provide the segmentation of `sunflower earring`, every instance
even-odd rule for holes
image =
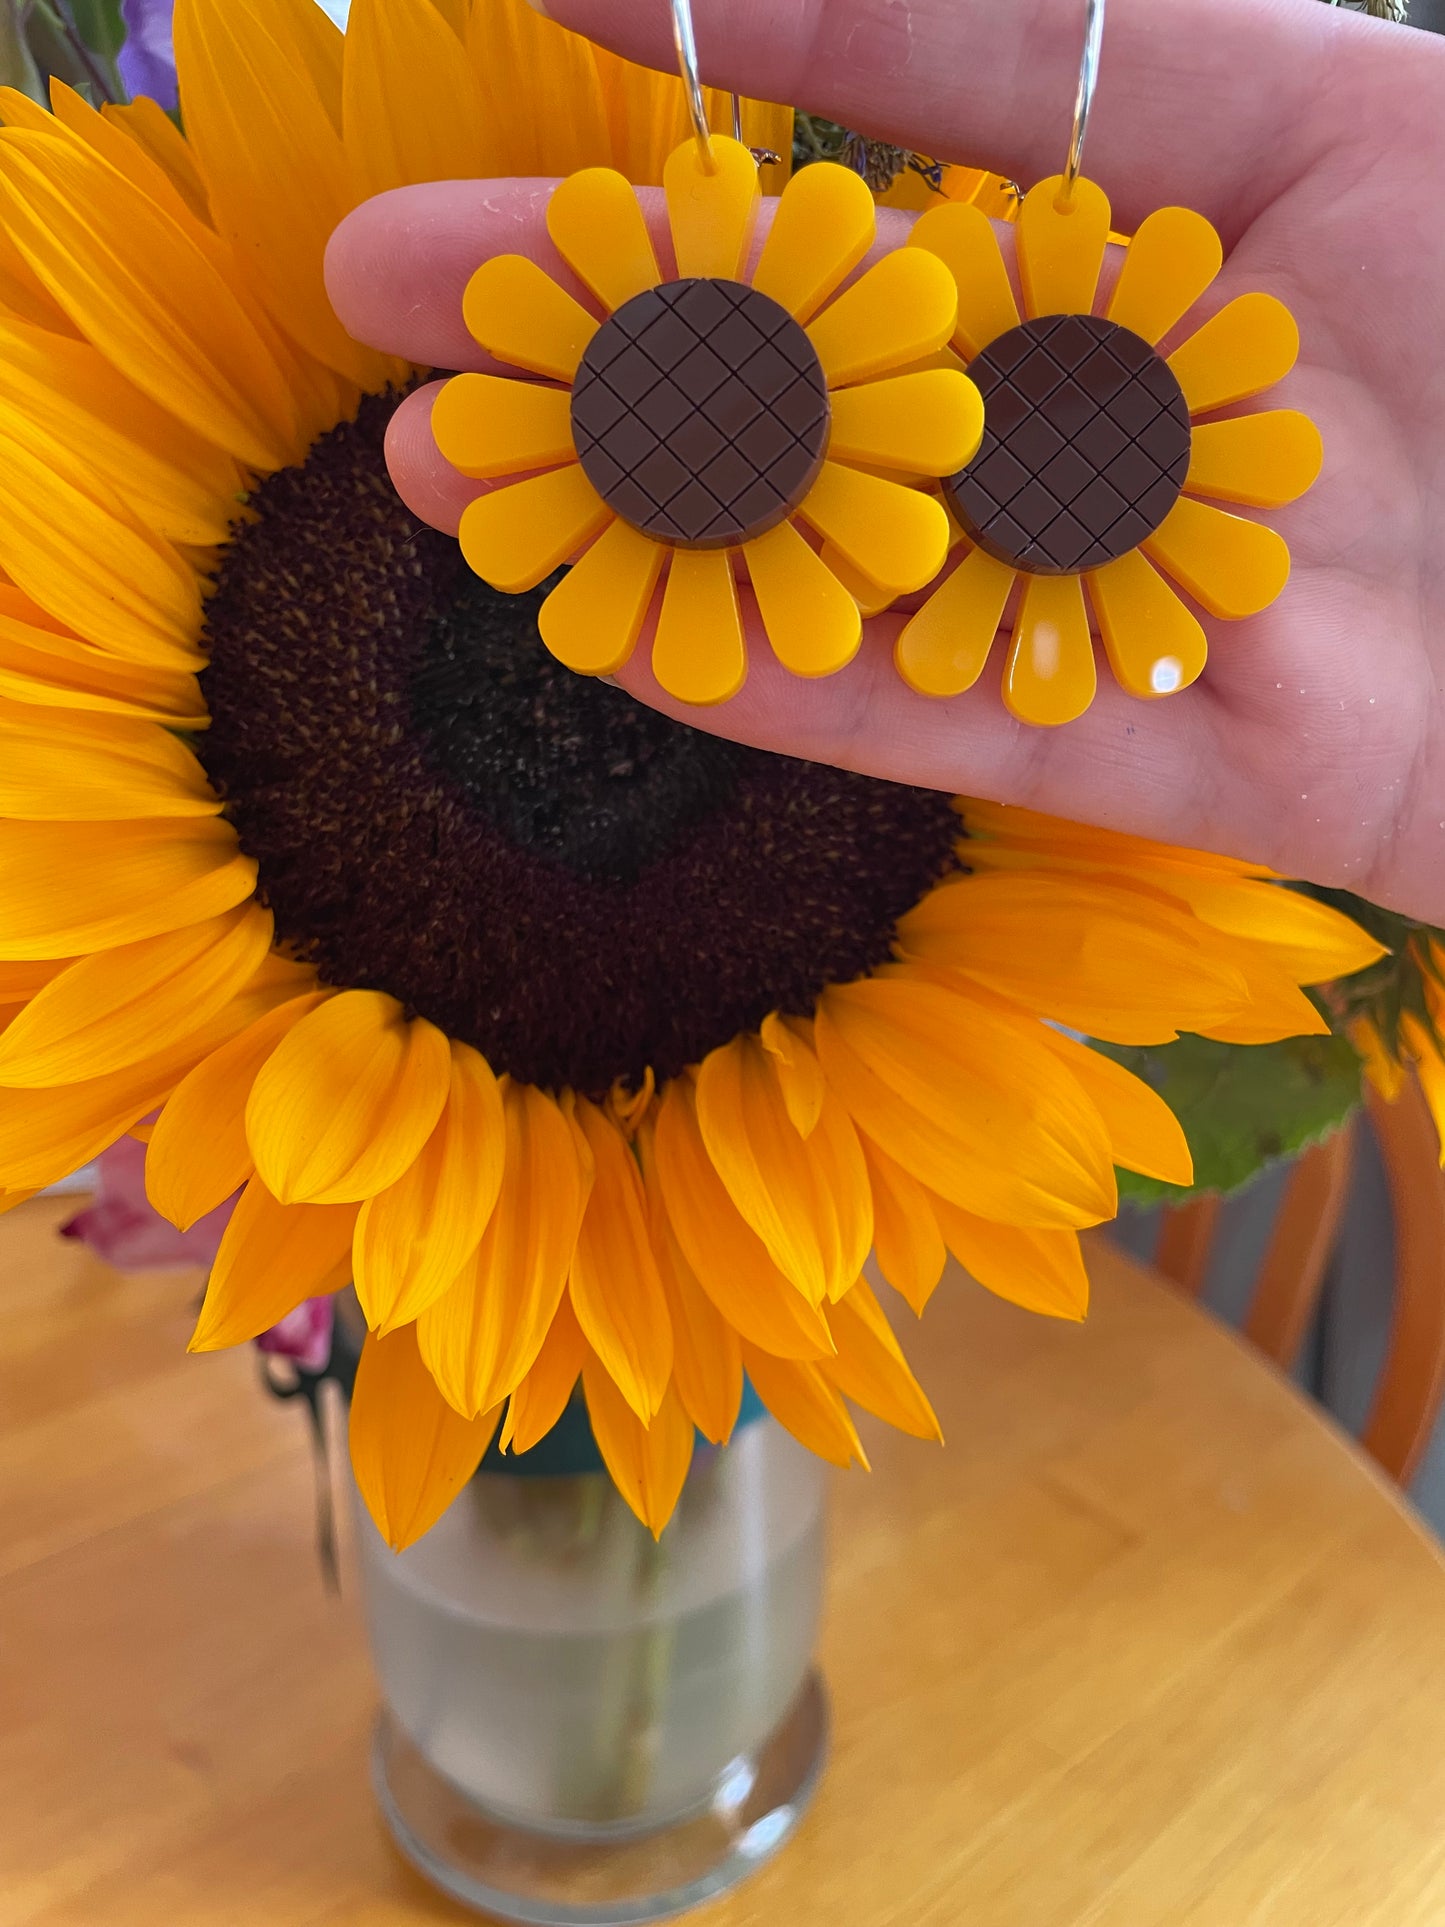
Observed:
[[[1097,78],[1105,3],[1092,0],[1067,169],[1026,194],[1016,222],[1022,316],[989,220],[971,206],[948,203],[920,218],[910,243],[949,265],[961,297],[954,347],[985,399],[985,431],[979,453],[941,487],[963,552],[960,563],[898,637],[899,674],[921,694],[945,697],[966,691],[981,675],[1016,584],[1023,583],[1003,674],[1004,703],[1023,722],[1053,726],[1079,717],[1094,699],[1096,675],[1086,592],[1116,681],[1133,697],[1166,697],[1196,680],[1206,663],[1206,640],[1200,621],[1164,578],[1168,576],[1211,616],[1232,620],[1254,615],[1274,601],[1288,581],[1289,551],[1277,532],[1197,498],[1272,509],[1302,496],[1319,474],[1323,447],[1312,421],[1291,409],[1217,417],[1277,383],[1296,362],[1299,335],[1288,309],[1268,293],[1239,295],[1164,359],[1156,348],[1213,283],[1223,259],[1219,237],[1205,217],[1178,206],[1156,210],[1134,234],[1103,316],[1093,312],[1110,229],[1109,200],[1078,171]]]
[[[665,163],[664,184],[677,279],[665,279],[633,188],[619,172],[595,167],[569,177],[552,194],[546,221],[553,244],[605,314],[601,320],[527,257],[499,256],[479,267],[464,296],[466,326],[488,354],[541,381],[466,373],[446,384],[432,419],[440,452],[465,476],[506,483],[468,506],[459,532],[465,560],[498,591],[524,593],[576,558],[540,611],[541,637],[557,659],[582,674],[611,674],[630,658],[666,569],[651,662],[660,685],[680,701],[711,705],[735,695],[747,672],[734,562],[741,556],[773,652],[793,674],[822,677],[844,667],[860,645],[859,584],[880,585],[886,600],[925,587],[945,564],[952,530],[940,500],[906,482],[955,474],[977,451],[983,432],[982,398],[959,368],[916,368],[956,336],[957,292],[948,264],[925,249],[902,249],[879,260],[839,295],[876,240],[874,198],[852,170],[824,163],[800,172],[786,188],[750,281],[743,278],[760,201],[757,160],[746,146],[709,130],[686,0],[671,0],[694,136]]]

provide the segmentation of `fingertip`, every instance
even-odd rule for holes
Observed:
[[[409,510],[424,521],[450,535],[457,535],[465,508],[487,490],[487,485],[464,477],[445,460],[436,445],[431,426],[431,409],[445,382],[439,381],[422,386],[406,397],[393,414],[387,430],[385,448],[388,469],[394,486]]]

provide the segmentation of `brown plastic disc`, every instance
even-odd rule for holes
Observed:
[[[584,356],[573,390],[572,423],[579,458],[594,487],[622,519],[661,542],[688,548],[718,548],[746,542],[783,521],[807,494],[824,460],[829,424],[827,388],[818,356],[802,327],[772,298],[731,280],[694,278],[667,283],[631,299],[597,330]]]
[[[996,338],[967,368],[985,403],[985,432],[977,457],[943,486],[962,525],[978,545],[1007,564],[1036,574],[1067,574],[1097,568],[1137,547],[1169,515],[1186,476],[1192,447],[1189,411],[1177,380],[1165,361],[1139,335],[1105,319],[1063,314],[1029,321]]]

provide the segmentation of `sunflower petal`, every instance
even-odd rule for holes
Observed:
[[[1214,928],[1265,946],[1271,959],[1299,983],[1313,985],[1327,983],[1369,967],[1388,953],[1383,945],[1343,912],[1280,883],[1248,877],[1213,876],[1181,870],[1161,882],[1190,904],[1196,915]]]
[[[257,1176],[242,1191],[221,1243],[189,1350],[196,1352],[224,1349],[253,1338],[274,1325],[308,1297],[328,1295],[348,1283],[356,1204],[280,1204]]]
[[[937,574],[947,556],[950,536],[948,519],[941,505],[929,495],[827,460],[798,513],[870,580],[901,594],[921,589]]]
[[[416,183],[485,178],[489,158],[484,137],[485,105],[462,43],[430,0],[351,0],[344,45],[343,130],[354,200],[358,202],[397,187]]]
[[[397,1000],[381,992],[352,990],[334,997],[303,1020],[287,1035],[259,1073],[247,1107],[247,1135],[259,1174],[280,1203],[356,1204],[395,1183],[419,1155],[448,1101],[451,1056],[445,1035],[421,1017],[407,1021]]]
[[[1218,233],[1204,216],[1183,207],[1162,207],[1145,218],[1131,240],[1106,312],[1109,319],[1155,346],[1175,325],[1215,281],[1224,260]]]
[[[325,1000],[327,992],[309,991],[269,1011],[206,1056],[182,1079],[166,1102],[152,1132],[146,1162],[146,1189],[149,1202],[166,1219],[184,1231],[215,1209],[252,1177],[255,1167],[245,1135],[245,1111],[252,1086],[264,1063],[292,1028]]]
[[[1305,493],[1319,476],[1323,461],[1323,444],[1318,430],[1308,417],[1294,410],[1271,410],[1195,426],[1185,491],[1229,502],[1268,508],[1289,504]]]
[[[1202,414],[1253,397],[1279,382],[1293,368],[1299,352],[1299,330],[1289,310],[1277,298],[1259,292],[1236,297],[1201,327],[1168,358],[1168,364],[1179,383],[1192,416]]]
[[[746,544],[743,551],[764,627],[775,655],[795,675],[812,677],[833,674],[853,659],[861,643],[862,629],[859,606],[833,571],[789,522]]]
[[[806,324],[865,258],[876,236],[876,207],[866,183],[853,169],[828,162],[805,168],[792,178],[780,199],[753,278],[753,286],[777,302],[800,323]]]
[[[1274,530],[1181,495],[1165,520],[1143,545],[1149,557],[1185,588],[1212,616],[1238,620],[1258,613],[1277,599],[1290,577],[1290,555],[1286,543]]]
[[[377,1530],[395,1553],[407,1549],[430,1529],[476,1472],[494,1435],[501,1412],[495,1410],[474,1420],[462,1419],[441,1396],[420,1357],[413,1329],[405,1328],[385,1337],[368,1334],[357,1371],[349,1418],[350,1459],[357,1485]]]
[[[1019,325],[1019,312],[991,221],[977,206],[962,202],[934,206],[914,224],[908,243],[934,254],[948,267],[956,283],[959,307],[953,339],[963,357],[971,360],[996,339]]]
[[[860,1278],[848,1293],[829,1309],[828,1318],[838,1348],[836,1356],[822,1361],[817,1368],[838,1392],[889,1424],[912,1436],[942,1442],[942,1431],[932,1407],[915,1378],[877,1300],[867,1283]]]
[[[662,172],[678,275],[740,280],[761,199],[758,168],[749,149],[731,138],[714,136],[711,142],[711,167],[704,166],[697,142],[688,139],[669,156]]]
[[[0,698],[0,813],[20,819],[77,822],[149,817],[201,817],[217,815],[221,807],[198,761],[174,733],[147,723],[17,707]]]
[[[587,1342],[568,1299],[563,1295],[536,1360],[510,1397],[500,1442],[502,1450],[523,1454],[533,1449],[558,1424],[577,1387],[588,1350]]]
[[[869,1173],[873,1204],[876,1261],[885,1279],[920,1317],[942,1275],[947,1254],[925,1187],[866,1138],[861,1139]]]
[[[973,1215],[942,1198],[934,1198],[934,1208],[949,1251],[974,1280],[996,1295],[1033,1312],[1078,1322],[1086,1316],[1089,1299],[1089,1283],[1076,1233],[1065,1230],[1039,1230],[988,1221]]]
[[[775,1012],[763,1019],[760,1029],[761,1044],[768,1054],[789,1117],[799,1136],[805,1139],[811,1136],[819,1121],[827,1094],[826,1082],[815,1054],[803,1037]]]
[[[537,1088],[502,1079],[506,1150],[501,1190],[478,1249],[449,1288],[421,1314],[416,1324],[423,1355],[445,1397],[460,1411],[472,1417],[512,1394],[535,1363],[565,1292],[592,1175],[584,1166],[576,1130],[551,1097]]]
[[[474,572],[503,593],[516,594],[536,587],[612,522],[614,516],[575,461],[569,465],[492,491],[471,502],[463,513],[459,533],[463,555]]]
[[[1085,580],[1114,676],[1121,687],[1136,698],[1149,699],[1173,693],[1192,684],[1202,672],[1207,658],[1207,639],[1200,622],[1137,549],[1088,574]]]
[[[966,553],[956,569],[902,629],[895,646],[895,663],[905,683],[923,695],[943,697],[958,695],[974,685],[986,664],[1016,578],[1014,571],[976,547]]]
[[[128,103],[105,103],[101,110],[104,117],[125,132],[167,174],[191,213],[202,223],[211,219],[208,193],[194,154],[194,120],[187,114],[188,134],[183,136],[172,117],[152,98],[140,96]]]
[[[203,728],[209,719],[195,676],[187,672],[121,662],[73,638],[0,614],[0,698],[38,707],[160,721],[172,728]]]
[[[664,546],[616,519],[582,555],[544,602],[537,623],[545,647],[565,666],[580,674],[611,675],[629,660],[649,610],[667,553]]]
[[[658,1538],[674,1512],[691,1464],[695,1432],[675,1388],[670,1384],[650,1425],[642,1423],[596,1355],[589,1355],[583,1367],[583,1382],[593,1435],[614,1483],[640,1521]]]
[[[1076,1077],[1104,1118],[1114,1163],[1165,1183],[1187,1186],[1193,1183],[1193,1158],[1183,1130],[1169,1106],[1147,1083],[1113,1060],[1070,1037],[1049,1029],[1045,1040]]]
[[[505,1124],[501,1092],[493,1072],[479,1052],[454,1040],[451,1044],[450,1084],[446,1107],[417,1159],[391,1186],[365,1200],[358,1220],[354,1252],[354,1283],[369,1327],[384,1334],[414,1320],[452,1284],[480,1243],[501,1189],[505,1148]]]
[[[845,1468],[856,1462],[868,1470],[868,1461],[848,1410],[819,1365],[791,1359],[775,1357],[744,1341],[742,1347],[744,1367],[758,1394],[774,1418],[805,1447],[828,1462]]]
[[[659,684],[672,696],[694,705],[713,705],[730,699],[742,686],[746,676],[747,660],[737,589],[730,554],[725,550],[693,551],[678,549],[672,555],[653,647],[652,668]]]
[[[573,173],[555,188],[549,200],[546,219],[549,236],[567,264],[610,312],[634,297],[656,286],[663,278],[637,195],[625,175],[611,168],[596,167]]]
[[[1096,694],[1097,676],[1092,641],[1081,583],[1077,576],[1027,576],[1005,666],[1002,692],[1005,705],[1020,721],[1037,726],[1059,726],[1086,712]]]
[[[952,274],[936,256],[922,249],[904,247],[883,257],[808,324],[807,330],[831,390],[907,367],[944,347],[954,333],[959,298]]]
[[[1016,225],[1019,275],[1028,317],[1092,313],[1112,218],[1108,198],[1096,184],[1082,176],[1075,181],[1068,206],[1062,208],[1063,178],[1056,176],[1041,181],[1026,194],[1019,208]]]
[[[495,358],[533,373],[570,384],[575,377],[583,355],[599,325],[596,319],[529,257],[503,254],[485,261],[470,278],[463,299],[464,322],[475,340]]]
[[[593,1352],[644,1426],[658,1413],[672,1371],[673,1341],[668,1308],[649,1233],[646,1198],[637,1161],[618,1128],[594,1105],[579,1099],[575,1117],[592,1153],[595,1175],[578,1236],[569,1282],[570,1301]]]

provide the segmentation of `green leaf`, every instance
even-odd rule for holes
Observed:
[[[112,60],[123,46],[126,35],[119,0],[70,0],[70,13],[76,27],[90,50],[105,60]]]
[[[18,0],[0,0],[0,84],[14,87],[38,101],[43,99],[43,87],[37,67],[26,40]]]
[[[1340,1126],[1361,1100],[1361,1065],[1347,1037],[1331,1035],[1290,1039],[1267,1045],[1239,1046],[1187,1035],[1171,1045],[1145,1048],[1104,1045],[1094,1046],[1141,1076],[1168,1102],[1182,1124],[1196,1163],[1193,1191],[1120,1171],[1120,1196],[1136,1203],[1178,1202],[1200,1191],[1228,1193],[1241,1187],[1269,1163],[1288,1156]]]

